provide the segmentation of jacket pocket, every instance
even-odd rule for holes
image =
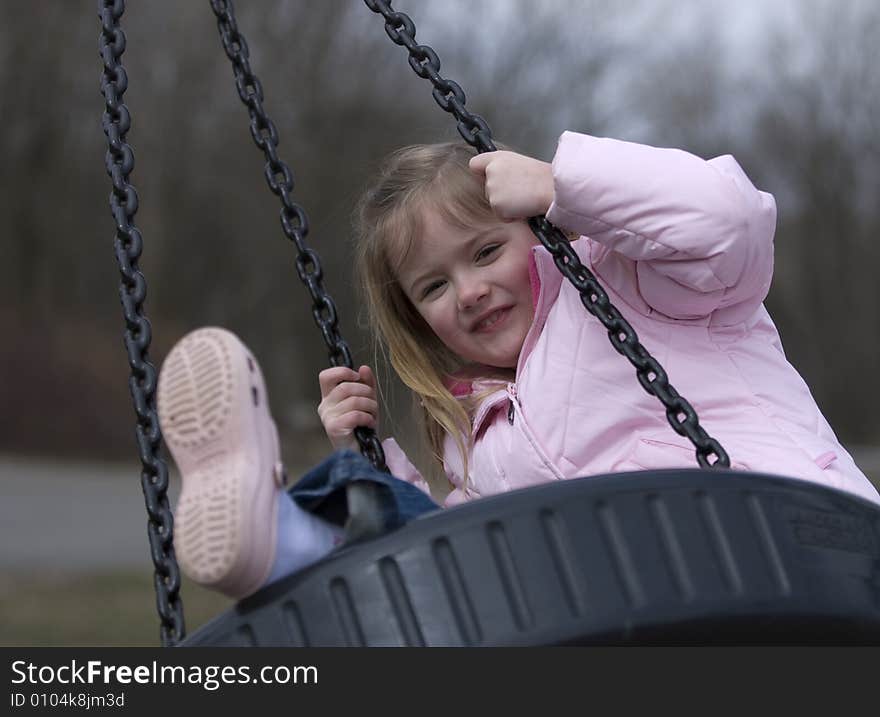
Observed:
[[[673,468],[699,468],[696,456],[696,448],[689,444],[680,444],[667,441],[649,438],[641,438],[636,441],[632,454],[614,467],[614,471],[672,469]],[[738,470],[749,470],[748,466],[742,462],[731,461],[731,469]]]

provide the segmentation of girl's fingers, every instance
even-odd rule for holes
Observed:
[[[340,366],[322,370],[319,374],[319,382],[322,398],[326,398],[335,387],[344,382],[356,382],[360,380],[359,373],[345,366]]]
[[[376,389],[376,383],[375,376],[372,370],[369,366],[361,365],[358,371],[344,367],[335,367],[322,370],[319,374],[319,383],[321,390],[322,398],[325,397],[338,386],[345,383],[356,383],[361,382],[373,389]]]
[[[376,428],[376,417],[370,413],[359,411],[350,411],[332,421],[327,430],[328,434],[332,435],[341,436],[347,435],[352,432],[355,428],[360,427]]]
[[[379,407],[375,391],[369,386],[362,383],[345,382],[335,387],[318,405],[318,414],[325,425],[330,421],[350,410],[358,410],[371,412],[378,416]]]
[[[348,398],[356,396],[371,398],[376,399],[375,390],[370,386],[363,383],[344,382],[332,389],[329,394],[325,397],[323,402],[335,405],[343,401]]]
[[[344,367],[335,367],[321,371],[319,377],[322,399],[318,407],[318,412],[325,431],[335,448],[351,447],[352,437],[355,427],[364,427],[377,430],[379,406],[378,406],[375,375],[368,366],[362,364],[357,371]]]
[[[469,160],[469,169],[475,173],[480,174],[484,174],[488,165],[497,158],[499,153],[496,151],[491,152],[487,152],[476,155]]]
[[[378,403],[373,399],[368,397],[352,396],[336,404],[328,414],[328,417],[340,417],[347,413],[354,412],[358,412],[369,413],[373,415],[378,415]]]
[[[554,198],[554,184],[551,164],[522,154],[503,150],[478,155],[470,160],[469,164],[471,171],[484,177],[485,196],[490,206],[498,217],[504,220],[519,219],[546,213]]]
[[[375,376],[371,368],[366,365],[361,365],[358,372],[360,380],[365,384],[375,390],[376,388],[376,381]]]

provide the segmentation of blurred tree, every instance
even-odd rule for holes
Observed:
[[[880,6],[870,2],[835,3],[821,0],[802,3],[789,30],[770,37],[767,53],[774,75],[763,79],[757,120],[746,151],[768,183],[780,187],[775,282],[767,304],[779,322],[790,359],[799,367],[833,426],[851,441],[876,444],[880,438],[880,413],[871,399],[880,396],[880,377],[874,369],[880,350],[880,286],[874,277],[880,265],[880,209],[875,198],[880,175],[880,79],[877,75]]]

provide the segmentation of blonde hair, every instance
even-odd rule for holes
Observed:
[[[448,379],[470,368],[441,342],[408,299],[395,274],[414,242],[422,232],[423,216],[426,208],[436,212],[453,227],[468,228],[480,223],[499,221],[486,200],[482,180],[469,170],[468,163],[474,152],[462,143],[449,143],[405,146],[387,157],[370,188],[362,196],[355,214],[356,246],[356,269],[377,351],[385,353],[400,379],[418,397],[423,436],[434,459],[442,466],[444,435],[450,434],[462,457],[465,483],[468,475],[468,456],[472,446],[471,421],[476,407],[488,391],[459,401],[447,386]],[[511,373],[480,366],[478,370],[484,378],[503,380]]]

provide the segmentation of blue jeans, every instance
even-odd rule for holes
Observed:
[[[303,509],[337,525],[343,526],[350,525],[350,519],[358,517],[350,514],[346,489],[349,484],[363,482],[374,487],[372,494],[375,498],[367,508],[374,513],[369,521],[378,526],[378,532],[387,532],[397,529],[414,518],[440,508],[424,492],[414,486],[391,475],[375,469],[369,461],[359,453],[346,450],[335,452],[301,478],[288,492],[292,499]]]

